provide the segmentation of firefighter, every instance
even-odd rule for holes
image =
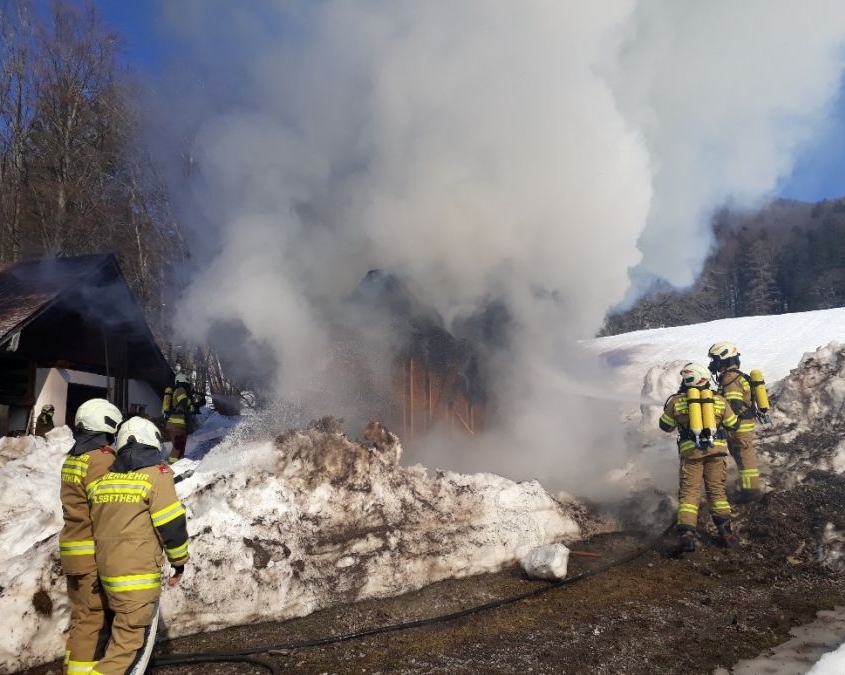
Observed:
[[[187,375],[181,372],[176,375],[173,388],[169,393],[166,389],[162,411],[166,421],[165,432],[167,440],[171,442],[172,446],[169,458],[169,463],[173,464],[184,456],[192,410],[192,401],[190,381]]]
[[[54,428],[53,415],[54,417],[55,409],[52,404],[47,404],[42,407],[41,412],[36,419],[35,429],[34,434],[46,439],[46,433]]]
[[[680,553],[695,551],[701,484],[703,479],[712,519],[726,548],[738,546],[738,540],[731,528],[731,507],[727,499],[725,487],[727,472],[726,464],[727,448],[723,428],[729,429],[738,427],[739,420],[725,399],[710,391],[710,374],[704,366],[689,362],[680,372],[682,380],[679,391],[668,399],[659,422],[659,428],[666,432],[678,431],[677,445],[680,457],[679,488],[677,527],[678,543],[673,552]],[[701,410],[706,405],[712,405],[710,426],[703,424]]]
[[[110,471],[88,488],[99,574],[110,608],[114,613],[110,641],[102,659],[92,666],[91,675],[123,675],[133,663],[149,636],[148,631],[156,614],[161,587],[163,557],[162,548],[174,571],[167,583],[171,586],[178,584],[189,556],[185,509],[176,496],[173,471],[161,461],[161,434],[154,423],[141,417],[132,417],[122,424],[117,435],[117,457]]]
[[[86,401],[77,410],[74,428],[75,442],[62,466],[60,493],[64,524],[59,537],[61,565],[66,576],[71,617],[65,653],[64,673],[87,672],[95,661],[99,636],[105,625],[105,596],[98,577],[90,511],[86,489],[107,472],[116,458],[111,446],[122,417],[119,410],[107,400],[98,398]]]
[[[762,494],[758,464],[754,443],[756,414],[750,377],[739,370],[740,362],[738,349],[734,344],[727,342],[717,342],[709,348],[708,355],[711,359],[709,369],[717,378],[719,385],[718,391],[730,403],[731,407],[740,419],[740,425],[736,430],[728,432],[727,438],[729,451],[737,466],[740,482],[740,493],[736,503],[748,503],[756,500]]]

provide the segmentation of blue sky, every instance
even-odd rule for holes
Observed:
[[[781,182],[778,192],[783,197],[812,202],[845,196],[845,78],[843,78],[834,106],[830,129],[821,134],[817,141],[803,150],[791,176]]]
[[[123,40],[123,51],[128,62],[131,66],[155,75],[166,60],[164,50],[169,50],[168,41],[163,38],[158,19],[157,1],[152,0],[97,0],[96,5],[106,22],[116,30]]]
[[[835,104],[829,128],[819,131],[819,136],[814,142],[801,150],[792,174],[782,179],[776,191],[777,196],[811,202],[845,196],[845,76],[843,78]],[[96,0],[96,4],[102,16],[123,38],[124,55],[129,66],[153,78],[159,76],[168,63],[172,63],[170,57],[177,53],[179,46],[165,35],[159,20],[159,3],[155,0]]]

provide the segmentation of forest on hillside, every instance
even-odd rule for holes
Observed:
[[[732,317],[777,314],[845,306],[845,198],[810,204],[792,201],[776,201],[758,212],[740,214],[724,211],[714,216],[712,249],[697,281],[688,289],[674,289],[658,283],[628,309],[609,314],[600,335],[611,335],[637,330],[690,324]]]

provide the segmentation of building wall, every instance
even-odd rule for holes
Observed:
[[[136,412],[145,414],[151,417],[157,417],[161,412],[161,397],[147,382],[139,380],[129,380],[129,409],[124,412],[131,413]]]
[[[67,425],[72,426],[66,418],[68,383],[105,388],[114,384],[114,380],[101,375],[74,370],[51,368],[38,368],[36,375],[36,399],[32,415],[37,416],[44,405],[51,404],[55,407],[54,422],[55,426]],[[128,386],[129,396],[129,409],[123,412],[143,412],[154,417],[160,413],[161,399],[148,383],[138,380],[129,380]]]
[[[54,420],[54,426],[61,426],[66,424],[67,384],[69,380],[66,375],[69,371],[53,368],[38,368],[36,372],[36,399],[32,414],[36,418],[44,405],[51,404],[55,407]],[[97,386],[105,386],[99,382]]]
[[[426,369],[416,358],[398,362],[395,372],[394,385],[394,401],[399,403],[394,414],[398,421],[393,423],[404,443],[409,442],[428,433],[438,427],[474,436],[484,430],[485,408],[483,404],[469,402],[456,377],[458,363],[445,374]]]

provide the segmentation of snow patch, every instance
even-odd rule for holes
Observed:
[[[555,581],[566,578],[570,550],[564,544],[548,544],[531,549],[521,560],[521,565],[527,576],[532,579]]]
[[[536,482],[517,483],[491,474],[466,475],[446,472],[429,479],[423,466],[404,468],[396,463],[402,452],[395,435],[366,447],[339,434],[312,430],[287,432],[275,440],[242,444],[239,433],[173,466],[178,475],[190,469],[195,472],[176,486],[188,514],[191,557],[180,585],[163,590],[161,603],[164,631],[172,636],[303,615],[337,603],[401,594],[441,579],[495,571],[515,562],[536,546],[581,537],[573,511],[557,502]],[[47,438],[0,439],[0,456],[7,458],[0,489],[5,509],[24,504],[0,525],[0,550],[4,564],[0,571],[0,615],[21,617],[0,639],[0,670],[17,670],[62,657],[68,617],[67,601],[58,556],[58,532],[61,526],[59,479],[61,463],[73,440],[68,431]]]

